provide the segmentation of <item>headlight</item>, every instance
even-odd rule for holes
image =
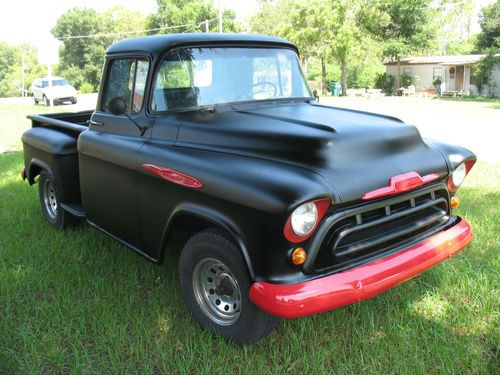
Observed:
[[[314,228],[317,222],[318,217],[318,213],[317,208],[314,202],[310,202],[302,205],[297,208],[293,212],[291,216],[291,226],[294,233],[299,236],[305,236],[311,232]]]
[[[328,198],[322,198],[303,204],[294,210],[288,218],[284,227],[284,235],[287,240],[292,243],[298,243],[303,242],[311,236],[321,220],[327,212],[331,204],[331,200]]]
[[[452,182],[455,188],[459,188],[463,182],[466,176],[466,167],[464,163],[462,163],[456,168],[452,174]]]

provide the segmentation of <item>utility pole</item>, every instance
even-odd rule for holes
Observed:
[[[222,21],[222,14],[223,16],[222,7],[222,0],[218,0],[218,28],[219,33],[221,33],[223,32]]]
[[[211,32],[209,30],[209,20],[205,20],[204,22],[205,26],[205,32],[207,33]]]
[[[49,90],[48,90],[52,95],[52,68],[51,64],[48,64],[48,86]],[[51,108],[52,108],[54,104],[52,99],[49,99],[49,104]]]
[[[22,70],[21,89],[21,97],[25,97],[25,59],[25,51],[23,48],[22,55]]]

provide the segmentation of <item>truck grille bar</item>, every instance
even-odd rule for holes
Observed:
[[[313,260],[304,266],[304,270],[313,273],[332,269],[343,268],[358,262],[410,246],[414,242],[422,240],[436,231],[445,227],[450,221],[449,197],[448,192],[443,184],[430,186],[399,196],[364,205],[348,208],[341,212],[335,212],[326,220],[328,228],[323,230],[323,238],[316,248],[311,253]]]

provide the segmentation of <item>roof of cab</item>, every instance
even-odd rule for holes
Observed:
[[[149,36],[127,39],[115,43],[110,46],[106,53],[111,54],[127,52],[132,52],[137,53],[144,52],[158,54],[163,52],[173,47],[186,45],[233,44],[244,44],[248,45],[255,44],[269,44],[296,49],[294,45],[284,39],[276,37],[250,34],[220,33],[183,33],[181,34],[170,34]]]

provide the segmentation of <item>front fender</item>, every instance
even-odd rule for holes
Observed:
[[[234,221],[224,214],[208,207],[198,205],[194,203],[181,203],[172,212],[168,220],[165,228],[161,247],[165,249],[174,224],[177,218],[182,217],[193,217],[201,220],[223,229],[228,233],[242,253],[244,259],[251,278],[255,280],[255,274],[250,255],[245,241],[243,232]]]
[[[427,144],[440,152],[445,160],[447,164],[449,174],[453,171],[462,163],[466,161],[477,160],[476,155],[471,151],[464,147],[456,145],[444,143],[438,141],[430,138],[423,139]]]

